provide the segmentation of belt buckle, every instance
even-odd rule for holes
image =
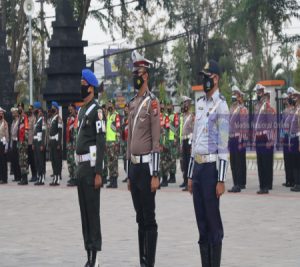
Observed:
[[[199,164],[203,163],[203,159],[201,155],[197,154],[195,156],[195,161]]]
[[[137,164],[138,163],[135,156],[133,155],[131,155],[131,161],[133,164]]]

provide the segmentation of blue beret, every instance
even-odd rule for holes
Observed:
[[[57,109],[59,109],[59,106],[57,102],[53,101],[52,100],[51,106],[53,106]]]
[[[96,87],[98,86],[98,81],[95,75],[91,70],[87,69],[83,69],[82,72],[82,78],[90,85]]]
[[[41,109],[42,107],[40,102],[38,100],[36,103],[35,101],[33,107],[36,109]]]

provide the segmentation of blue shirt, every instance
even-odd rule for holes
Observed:
[[[224,181],[226,176],[228,156],[228,147],[229,125],[229,111],[228,106],[224,97],[220,93],[217,89],[209,100],[207,97],[202,97],[197,101],[196,106],[196,113],[192,145],[192,151],[191,156],[193,161],[195,154],[205,155],[210,154],[217,154],[219,161],[219,181]]]

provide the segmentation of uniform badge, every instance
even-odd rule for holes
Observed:
[[[103,113],[102,109],[99,109],[98,112],[98,117],[101,122],[103,119]]]
[[[151,105],[153,112],[154,116],[158,115],[158,105],[157,100],[153,100],[151,101]]]

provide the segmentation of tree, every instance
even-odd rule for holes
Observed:
[[[300,91],[300,61],[298,61],[297,67],[295,71],[294,72],[294,85],[297,90]]]

